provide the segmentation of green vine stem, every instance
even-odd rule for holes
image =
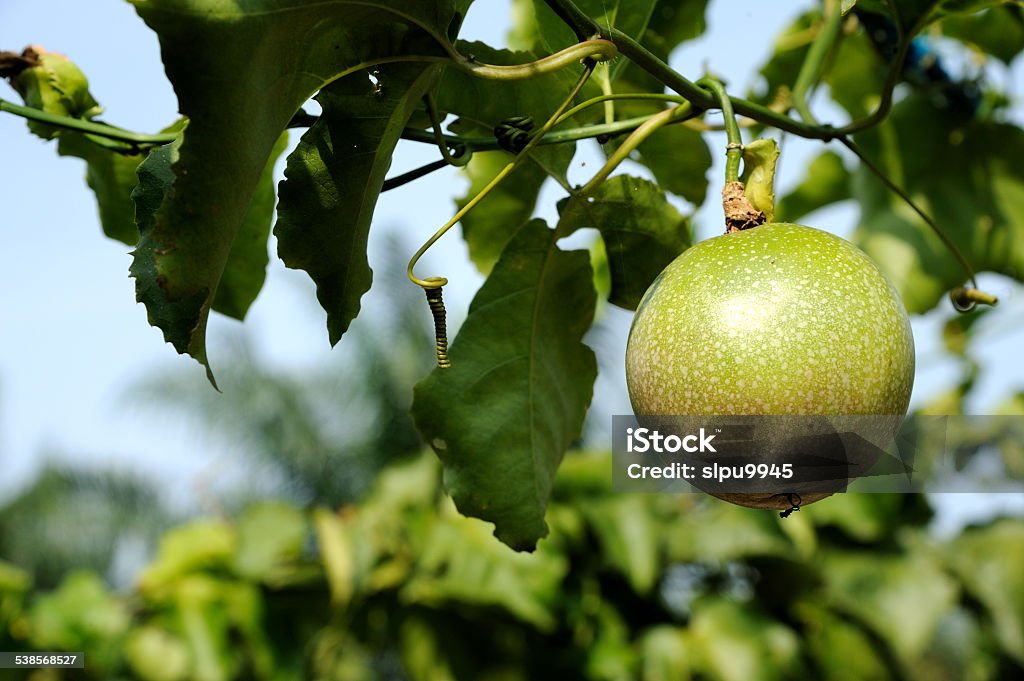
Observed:
[[[839,141],[858,157],[861,162],[891,191],[903,201],[923,220],[955,258],[963,269],[971,286],[953,289],[951,295],[954,305],[959,311],[969,311],[977,303],[992,305],[996,304],[997,297],[977,289],[975,272],[965,257],[937,223],[900,187],[883,172],[853,141],[846,137],[840,137]]]
[[[174,141],[177,133],[146,134],[130,131],[101,123],[54,114],[35,108],[15,104],[6,100],[0,99],[0,111],[14,114],[26,119],[43,123],[63,129],[79,132],[126,143],[131,147],[132,151],[125,150],[125,153],[137,153],[145,148],[162,145]]]
[[[688,103],[685,99],[679,96],[662,93],[610,93],[593,97],[569,109],[560,116],[556,124],[560,124],[584,110],[601,103],[622,100],[661,101],[673,102],[679,104]],[[615,121],[606,121],[606,124],[611,124]]]
[[[808,100],[809,94],[820,78],[825,61],[834,48],[841,29],[843,18],[838,0],[825,0],[823,8],[823,22],[803,62],[792,91],[792,103],[803,121],[809,124],[819,124],[809,107]]]
[[[445,162],[454,166],[465,166],[470,160],[472,153],[466,146],[457,144],[452,145],[458,152],[453,155],[449,149],[449,142],[445,140],[439,116],[434,99],[433,94],[428,92],[424,98],[424,102],[430,119],[435,142]]]
[[[739,181],[740,168],[742,157],[742,138],[731,100],[723,84],[717,79],[707,77],[698,81],[698,85],[711,91],[716,99],[723,114],[723,121],[728,140],[726,156],[725,180],[727,184]]]
[[[727,137],[725,177],[725,182],[722,192],[722,203],[727,233],[732,233],[755,227],[765,223],[766,217],[764,213],[753,206],[747,198],[745,184],[740,181],[740,170],[743,154],[742,136],[730,98],[723,84],[715,78],[706,77],[698,81],[698,85],[711,91],[716,99],[723,114],[723,122]]]
[[[581,10],[570,0],[545,0],[546,4],[578,35],[598,36],[614,43],[621,54],[697,107],[705,109],[716,108],[714,95],[684,77],[634,39],[617,29],[600,25]],[[763,105],[740,98],[731,98],[736,112],[765,124],[805,138],[827,141],[871,127],[886,117],[891,108],[893,91],[899,80],[910,43],[909,36],[904,36],[897,54],[891,63],[878,108],[870,115],[841,127],[811,124],[797,120]]]
[[[415,265],[425,252],[453,226],[478,204],[528,156],[530,151],[535,148],[556,123],[559,117],[572,103],[587,81],[594,69],[595,63],[588,60],[582,73],[567,97],[535,135],[531,137],[521,152],[508,164],[475,196],[460,209],[425,242],[410,259],[407,268],[407,275],[410,281],[424,289],[439,288],[449,282],[445,277],[431,277],[423,280],[414,274]]]
[[[608,40],[598,38],[577,43],[558,52],[527,64],[498,66],[479,63],[470,56],[464,56],[454,50],[450,53],[456,66],[480,78],[496,80],[520,80],[557,71],[588,59],[598,63],[613,60],[619,54],[616,45]]]
[[[611,155],[602,167],[580,190],[580,194],[587,195],[593,192],[595,188],[608,178],[613,171],[646,139],[658,129],[668,124],[683,121],[700,113],[689,102],[684,103],[670,109],[666,109],[653,115],[633,131]]]

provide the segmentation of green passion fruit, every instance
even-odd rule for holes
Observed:
[[[774,223],[710,239],[686,250],[657,277],[640,302],[630,330],[626,354],[627,383],[633,410],[642,424],[645,416],[695,417],[732,416],[883,416],[881,430],[867,437],[883,448],[893,437],[907,411],[914,377],[915,354],[910,322],[897,292],[868,256],[848,242],[830,233],[798,224]],[[781,509],[822,499],[840,488],[794,487],[798,502],[781,481],[779,488],[761,493],[721,493],[705,487],[712,495],[747,507]],[[784,458],[792,433],[780,431],[762,437],[765,460]]]

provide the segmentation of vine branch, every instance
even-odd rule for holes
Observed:
[[[145,134],[126,130],[101,123],[54,114],[35,108],[15,104],[0,98],[0,111],[11,113],[26,119],[44,123],[55,127],[97,136],[130,144],[137,150],[144,147],[157,146],[173,142],[178,133]]]

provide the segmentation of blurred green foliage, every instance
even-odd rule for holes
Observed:
[[[333,510],[320,506],[304,511],[282,502],[256,502],[231,518],[195,520],[165,533],[155,556],[128,592],[113,592],[90,570],[71,571],[54,589],[32,590],[30,573],[0,562],[0,647],[7,650],[83,650],[88,668],[37,675],[9,672],[11,679],[136,679],[151,681],[258,679],[595,679],[929,679],[1008,679],[1024,672],[1024,520],[1000,519],[940,542],[926,529],[931,513],[922,496],[841,494],[786,518],[691,495],[610,495],[607,479],[611,461],[604,455],[578,453],[568,457],[557,479],[549,518],[553,534],[532,554],[516,553],[493,539],[489,524],[459,515],[442,491],[440,465],[427,453],[389,465],[364,501]]]

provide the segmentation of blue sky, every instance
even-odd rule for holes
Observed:
[[[58,158],[54,146],[29,134],[20,118],[0,113],[0,227],[3,237],[0,295],[0,496],[29,481],[45,455],[86,460],[155,473],[186,497],[194,482],[230,457],[178,419],[135,408],[121,398],[127,386],[155,368],[172,368],[203,382],[204,373],[192,360],[178,356],[147,323],[144,309],[135,303],[126,246],[102,237],[92,194],[85,185],[81,161]],[[19,50],[31,42],[68,55],[89,77],[93,94],[106,108],[105,119],[139,131],[156,131],[176,118],[176,100],[160,64],[157,40],[124,0],[0,0],[0,49]],[[328,345],[322,312],[314,306],[313,289],[304,273],[288,270],[273,258],[266,285],[245,323],[259,356],[275,366],[314,368],[348,353],[344,340],[333,352]],[[771,39],[806,2],[743,3],[744,11],[735,12],[736,2],[712,1],[708,35],[672,56],[675,68],[695,76],[707,65],[740,92],[753,83],[755,70],[771,50]],[[374,232],[392,230],[403,234],[412,247],[448,218],[466,182],[449,169],[384,196],[375,216]],[[1000,368],[984,373],[973,407],[982,412],[1011,391],[1024,388],[1024,370],[1017,350],[1024,342],[1020,289],[997,277],[985,280],[1003,299],[1002,308],[983,332],[985,356],[998,358]],[[941,310],[915,323],[920,365],[914,400],[920,403],[956,378],[957,367],[934,342],[935,332],[949,311]],[[454,231],[430,253],[419,271],[435,273],[442,262],[453,285],[445,289],[456,323],[481,280],[466,263],[464,247]],[[620,360],[630,314],[611,309],[604,371],[598,382],[599,408],[609,415],[629,412]],[[477,0],[462,31],[463,37],[500,44],[509,9],[506,0]],[[786,139],[780,181],[782,191],[801,177],[803,165],[821,144]],[[222,360],[240,324],[215,317],[210,324],[211,361]],[[434,159],[435,153],[428,146],[402,143],[392,170],[393,174]],[[854,206],[817,215],[817,226],[848,234],[858,216]],[[596,151],[589,147],[575,161],[569,179],[582,183],[596,167]],[[697,217],[702,238],[717,233],[720,215],[713,199]],[[537,213],[551,218],[559,192],[549,187]],[[371,244],[371,266],[381,262],[380,238]],[[1021,65],[1012,74],[1001,74],[1021,91]],[[387,307],[373,291],[365,309]],[[0,84],[0,97],[19,101],[6,84]],[[722,172],[720,163],[711,173],[713,188]],[[724,149],[725,140],[712,137],[713,150]]]

